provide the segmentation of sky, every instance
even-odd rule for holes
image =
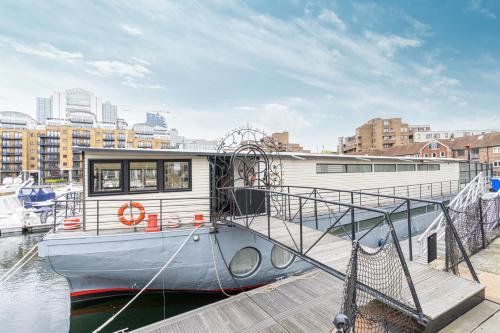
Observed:
[[[410,124],[430,124],[433,129],[479,129],[500,128],[500,1],[489,0],[311,1],[258,0],[248,1],[217,0],[209,1],[39,1],[5,0],[0,2],[0,110],[16,110],[35,116],[35,98],[73,87],[84,88],[119,106],[119,115],[132,123],[144,121],[146,110],[169,110],[168,124],[188,137],[213,139],[222,137],[233,128],[249,125],[269,132],[289,130],[291,140],[313,150],[335,149],[339,136],[351,136],[357,127],[369,119],[379,117],[401,117]]]

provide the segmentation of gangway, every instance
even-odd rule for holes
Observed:
[[[435,204],[446,213],[444,202],[422,199],[416,199],[354,191],[286,186],[281,186],[275,189],[259,187],[229,187],[220,189],[227,192],[231,208],[218,217],[221,221],[243,228],[280,246],[302,259],[330,274],[345,281],[345,296],[350,301],[343,305],[343,311],[350,317],[364,318],[363,325],[371,328],[393,326],[403,329],[417,325],[431,331],[440,328],[484,299],[484,285],[479,283],[473,267],[469,265],[470,272],[476,281],[467,280],[448,272],[440,271],[405,258],[391,215],[391,210],[370,206],[366,198],[375,197],[378,206],[403,200],[402,204],[392,208],[392,213],[403,207],[410,207],[410,200]],[[382,225],[386,225],[388,230],[377,247],[362,246],[364,239]],[[359,236],[355,226],[362,214],[368,214],[379,221]],[[333,193],[341,198],[347,197],[351,202],[323,198]],[[327,229],[319,230],[325,220],[329,221]],[[410,227],[411,231],[411,216],[408,212]],[[468,260],[467,254],[463,248],[464,257]],[[355,204],[357,198],[363,205]],[[252,206],[255,213],[249,211]],[[453,223],[448,226],[453,230]]]

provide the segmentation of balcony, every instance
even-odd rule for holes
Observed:
[[[2,142],[2,148],[20,148],[22,147],[22,143],[14,141],[15,142],[11,142],[9,141],[7,142]]]
[[[5,141],[22,141],[22,137],[10,137],[2,136],[2,140]]]
[[[3,160],[2,162],[4,165],[7,164],[22,164],[22,160]]]
[[[44,149],[40,150],[40,154],[45,155],[59,155],[60,153],[60,151],[59,150],[55,151],[51,151],[43,150]]]
[[[115,138],[113,137],[105,137],[104,136],[103,141],[109,141],[107,142],[111,141],[114,142],[115,140]]]
[[[2,156],[20,156],[22,155],[22,151],[21,150],[17,151],[7,151],[3,150],[2,152]]]
[[[55,141],[40,141],[39,144],[40,146],[44,146],[59,147],[60,145],[60,144],[59,140]]]
[[[22,171],[22,167],[20,166],[16,166],[12,167],[8,166],[2,166],[2,169],[0,169],[4,172],[18,172]]]
[[[86,134],[82,133],[73,133],[72,137],[74,138],[85,139],[90,139],[90,133]]]

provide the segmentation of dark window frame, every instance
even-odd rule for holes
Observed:
[[[89,197],[94,196],[119,195],[136,194],[144,194],[174,192],[187,192],[192,191],[192,186],[193,182],[192,175],[192,159],[111,159],[88,159],[88,182],[87,180],[88,188],[88,193]],[[130,162],[156,162],[157,168],[157,189],[148,191],[130,191]],[[97,163],[120,163],[121,167],[120,184],[120,190],[106,192],[94,191],[94,165]],[[171,189],[165,189],[164,184],[164,162],[188,162],[188,167],[189,185],[187,188]]]
[[[192,189],[192,160],[188,159],[178,159],[172,160],[169,159],[165,160],[161,160],[161,173],[162,191],[165,192],[172,192],[191,191]],[[188,182],[188,186],[187,188],[183,188],[167,189],[165,187],[165,162],[188,162],[188,174],[189,178]]]
[[[127,160],[127,194],[131,194],[152,193],[156,193],[161,192],[161,187],[159,181],[159,172],[160,174],[159,165],[159,161],[154,159],[140,160],[132,159],[134,160]],[[130,177],[131,163],[135,163],[137,162],[152,162],[156,163],[156,189],[152,190],[132,190],[130,186]]]
[[[89,160],[89,174],[88,178],[89,188],[89,196],[111,195],[124,193],[125,187],[124,174],[125,176],[125,165],[124,161],[119,160],[107,159],[100,159],[98,160]],[[119,181],[120,189],[111,191],[94,191],[94,165],[98,163],[113,163],[120,164],[121,170]]]

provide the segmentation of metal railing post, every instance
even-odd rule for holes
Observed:
[[[351,240],[355,240],[356,238],[356,233],[355,218],[355,214],[354,209],[355,208],[351,207]],[[353,202],[354,200],[353,193],[351,191],[351,203],[353,206],[354,202]]]
[[[299,206],[300,224],[300,231],[299,229],[300,235],[300,252],[302,255],[303,251],[303,234],[302,230],[303,224],[302,207],[302,197],[299,197]]]
[[[482,243],[482,248],[485,249],[486,247],[486,243],[484,227],[484,219],[482,207],[482,201],[480,197],[479,202],[479,219],[481,233]]]
[[[82,207],[83,205],[83,215],[82,213],[83,219],[83,231],[86,231],[86,200],[83,200]]]
[[[445,207],[443,202],[439,204],[443,212],[446,221],[448,226],[451,231],[460,250],[464,260],[465,261],[470,272],[474,280],[479,283],[479,280],[475,271],[472,265],[464,247],[461,240],[460,239],[457,231],[453,223],[449,214],[448,209],[449,208]],[[448,254],[445,255],[448,256]]]
[[[411,204],[410,200],[406,200],[407,204],[407,215],[408,233],[409,253],[410,262],[411,261],[413,261],[412,239],[411,211]]]
[[[441,198],[443,195],[443,182],[440,183],[441,191]]]
[[[130,212],[131,220],[134,226],[134,232],[137,232],[137,226],[134,221],[133,211],[132,206],[132,202],[133,201],[129,200],[129,208]]]
[[[291,199],[290,195],[288,195],[288,214],[290,221],[291,222],[292,222],[291,219]],[[287,187],[288,194],[291,194],[290,193],[290,186]]]
[[[99,205],[100,207],[99,203],[100,203],[98,199],[96,209],[96,217],[97,227],[96,232],[98,236],[99,234]]]
[[[318,223],[317,206],[317,200],[316,202],[317,195],[317,191],[318,190],[314,189],[314,207],[315,223],[315,227],[317,231],[318,229]]]
[[[54,204],[54,211],[53,216],[54,214],[53,225],[53,232],[56,232],[56,226],[57,220],[56,222],[57,216],[57,199]]]
[[[422,198],[422,184],[419,184],[419,198]]]
[[[413,281],[401,248],[394,226],[390,217],[390,214],[386,211],[385,216],[386,220],[390,229],[390,232],[392,236],[394,245],[397,253],[400,259],[404,274],[406,278],[413,300],[416,308],[419,314],[421,321],[424,317],[423,312]]]
[[[266,192],[267,210],[267,215],[268,233],[268,238],[272,238],[270,237],[270,233],[271,215],[270,196],[270,193],[268,192]],[[248,228],[248,225],[247,226]]]
[[[163,199],[160,199],[160,231],[164,230],[163,229]],[[211,213],[210,216],[212,215]]]

